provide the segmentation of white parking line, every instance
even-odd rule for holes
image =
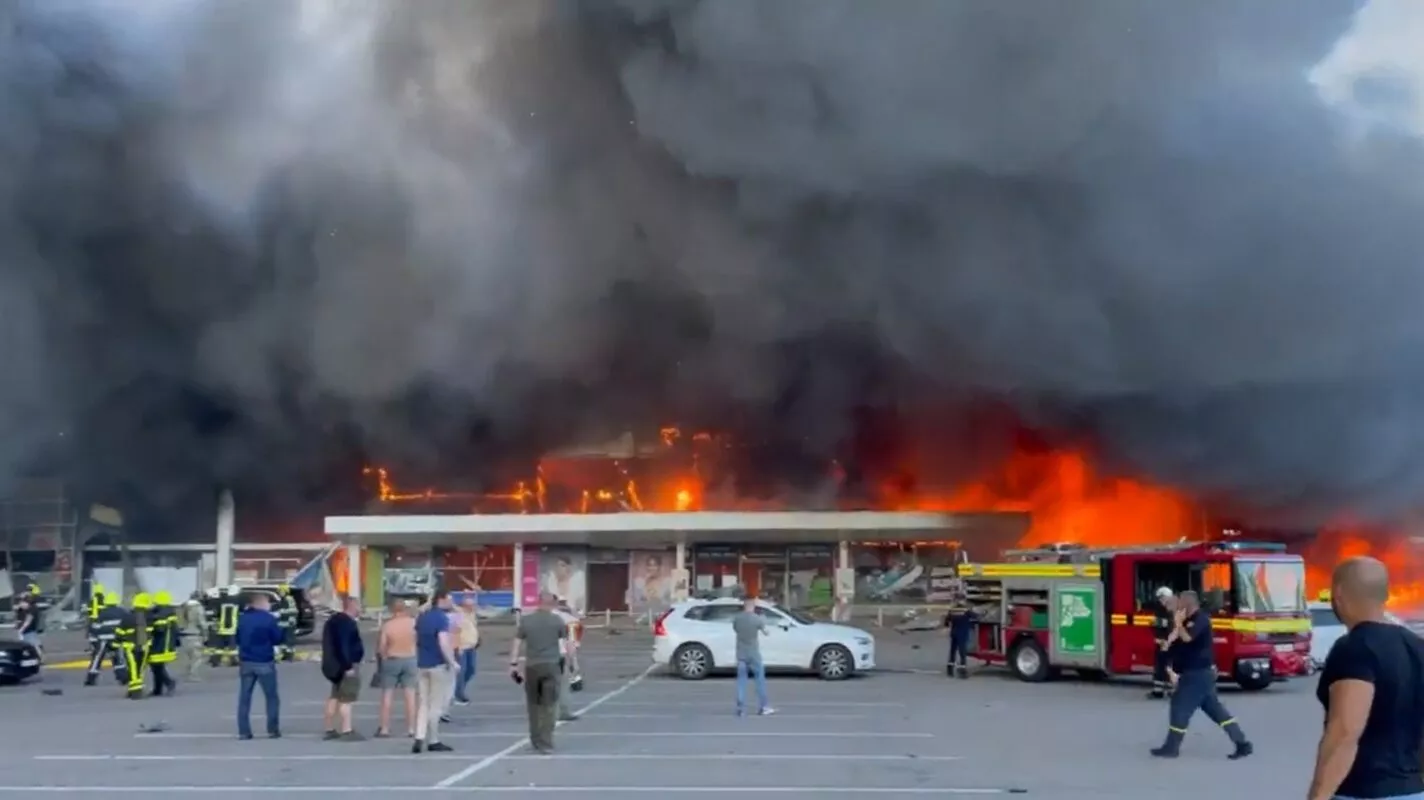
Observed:
[[[650,794],[725,795],[766,794],[886,796],[968,795],[973,796],[989,796],[1023,793],[1005,788],[956,787],[923,787],[771,786],[767,787],[651,786],[399,786],[308,786],[298,785],[276,786],[247,785],[235,786],[75,786],[41,785],[37,786],[0,786],[0,793],[51,794],[186,794],[197,796],[204,794],[330,794],[374,793],[391,794],[407,793],[534,794],[576,795],[603,794]]]
[[[467,715],[456,712],[455,723],[442,723],[442,728],[448,724],[457,726],[483,720],[527,720],[527,713],[481,713],[477,710]],[[676,709],[669,709],[668,713],[599,713],[596,719],[658,719],[662,720],[679,719],[686,719],[693,716],[703,719],[708,718],[706,714],[692,715],[680,715],[675,713]],[[839,714],[799,713],[795,711],[784,711],[782,706],[778,706],[778,718],[833,720],[843,720],[874,719],[872,714]],[[284,723],[291,720],[313,721],[326,719],[321,715],[282,715],[281,719]],[[229,720],[231,715],[215,717],[218,719]]]
[[[445,788],[450,787],[486,769],[530,744],[530,737],[525,735],[505,749],[472,764],[464,769],[449,776],[435,784],[433,788]],[[578,710],[577,716],[582,716],[604,704],[620,696],[639,684],[656,669],[658,665],[651,665],[641,673],[631,679],[621,686],[595,699]],[[557,728],[564,723],[556,723]]]
[[[303,754],[281,755],[237,754],[45,754],[31,756],[34,761],[57,762],[246,762],[401,761],[416,763],[431,760],[470,760],[469,755],[435,753],[414,757],[409,754]],[[556,757],[558,761],[616,762],[621,761],[828,761],[863,762],[956,762],[964,759],[958,756],[927,756],[904,754],[781,754],[763,752],[752,754],[715,753],[711,754],[609,754],[561,753]],[[549,761],[549,756],[531,754],[519,755],[511,754],[501,759],[505,761]]]
[[[749,728],[745,730],[726,731],[594,731],[579,729],[564,731],[560,736],[582,738],[742,738],[772,737],[779,738],[870,738],[923,739],[934,738],[935,734],[916,732],[862,732],[761,730]],[[137,739],[237,739],[236,735],[227,733],[199,732],[195,733],[163,732],[159,733],[136,733],[132,736]],[[503,738],[522,735],[520,731],[442,733],[442,739]],[[311,739],[320,738],[323,734],[283,734],[283,738]]]

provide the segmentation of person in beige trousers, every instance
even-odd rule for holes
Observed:
[[[450,597],[444,590],[435,593],[428,607],[416,621],[417,686],[418,704],[416,727],[416,739],[411,752],[448,752],[453,749],[439,741],[439,727],[459,666],[455,653],[454,635],[450,631]]]

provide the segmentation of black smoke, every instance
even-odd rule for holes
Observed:
[[[146,0],[5,0],[0,3],[0,466],[7,475],[59,464],[93,486],[164,506],[229,483],[271,497],[323,498],[375,458],[417,475],[478,475],[494,464],[656,420],[732,425],[805,463],[856,449],[870,419],[897,416],[912,437],[916,420],[993,399],[1032,424],[1089,438],[1105,467],[1146,474],[1265,512],[1323,519],[1343,510],[1386,517],[1416,505],[1424,483],[1423,182],[1418,62],[1388,45],[1424,13],[1404,4],[1309,0],[1180,3],[795,0],[761,3],[702,0],[368,0]]]

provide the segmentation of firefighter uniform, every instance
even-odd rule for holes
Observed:
[[[977,620],[977,614],[961,599],[957,599],[951,606],[945,617],[944,626],[950,629],[950,643],[946,669],[946,675],[966,680],[969,676],[967,665],[967,655],[974,624]]]
[[[173,693],[177,685],[169,671],[169,665],[176,660],[177,654],[178,619],[169,592],[157,592],[153,598],[154,602],[147,619],[147,645],[146,660],[154,680],[153,696],[160,696]]]
[[[298,612],[296,602],[288,586],[284,585],[279,588],[279,599],[276,611],[279,625],[283,635],[282,644],[277,647],[277,654],[280,660],[290,662],[294,660],[296,639],[295,634]]]
[[[240,592],[236,585],[216,590],[211,600],[212,615],[210,619],[211,643],[208,648],[209,664],[214,667],[223,665],[236,666],[238,657],[236,637],[237,621],[240,609]]]
[[[110,593],[101,598],[101,606],[90,628],[91,659],[84,682],[87,687],[95,685],[105,660],[110,661],[120,682],[127,682],[126,676],[119,674],[124,662],[122,653],[118,646],[117,631],[123,621],[125,612],[118,605],[118,598],[116,594]]]
[[[1174,596],[1170,588],[1162,587],[1157,590],[1153,607],[1152,631],[1155,645],[1152,680],[1152,688],[1147,697],[1154,699],[1162,699],[1171,691],[1168,670],[1170,664],[1169,645],[1169,638],[1175,626],[1173,612],[1168,606]]]
[[[1222,729],[1234,745],[1234,751],[1227,757],[1236,760],[1253,754],[1253,746],[1247,739],[1237,721],[1223,705],[1217,695],[1217,683],[1210,614],[1198,607],[1184,620],[1183,627],[1189,635],[1189,641],[1176,640],[1171,646],[1172,666],[1178,675],[1177,684],[1170,701],[1168,733],[1163,745],[1150,751],[1156,757],[1174,758],[1178,756],[1191,718],[1199,708]]]
[[[146,635],[143,610],[152,603],[146,594],[139,594],[134,599],[132,609],[119,609],[121,616],[115,635],[118,655],[123,667],[116,661],[116,675],[125,686],[127,696],[131,699],[139,699],[143,697],[144,685],[144,665],[142,661]]]
[[[98,621],[101,609],[105,607],[105,591],[100,583],[92,582],[92,591],[89,597],[87,613],[88,623],[88,638],[91,658],[94,653],[96,641],[95,634],[95,627]]]
[[[180,636],[180,647],[185,663],[185,678],[190,681],[198,680],[204,659],[207,640],[208,624],[200,593],[194,592],[190,600],[183,605],[178,616]]]

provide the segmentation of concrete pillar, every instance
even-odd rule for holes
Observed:
[[[524,602],[523,594],[524,574],[524,553],[522,544],[517,543],[513,545],[512,567],[513,571],[513,580],[512,609],[522,609]]]
[[[686,544],[682,542],[677,542],[675,549],[675,563],[674,567],[677,571],[686,569]]]
[[[362,594],[363,564],[361,554],[361,545],[349,542],[346,546],[346,557],[348,576],[347,595],[360,601]]]
[[[231,490],[222,489],[218,501],[217,526],[215,548],[215,585],[221,587],[231,585],[233,581],[233,547],[235,539],[235,503]]]

